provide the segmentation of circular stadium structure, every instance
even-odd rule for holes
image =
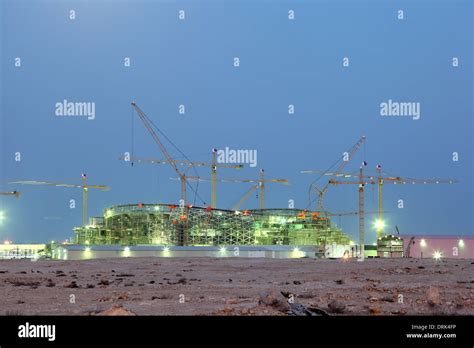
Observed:
[[[158,245],[181,246],[252,245],[308,245],[349,244],[350,238],[339,229],[332,227],[327,213],[293,209],[262,209],[237,211],[191,206],[182,206],[170,204],[140,204],[116,205],[105,209],[103,217],[92,217],[89,225],[74,228],[76,244],[107,245]]]

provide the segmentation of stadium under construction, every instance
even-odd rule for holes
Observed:
[[[115,206],[105,209],[103,217],[92,217],[89,225],[74,228],[77,244],[89,245],[149,245],[182,246],[273,245],[315,246],[336,245],[350,245],[350,238],[339,229],[333,227],[329,218],[322,213],[292,209],[265,209],[237,211],[191,206],[179,206],[168,204],[131,204]]]
[[[129,254],[131,247],[139,248],[191,248],[218,249],[230,246],[241,246],[253,248],[268,249],[273,253],[285,249],[312,248],[317,255],[347,257],[364,256],[367,249],[365,234],[365,209],[364,196],[365,186],[377,186],[378,200],[377,219],[375,223],[377,243],[369,248],[379,256],[399,257],[404,255],[403,239],[392,235],[385,235],[384,230],[382,195],[383,185],[426,184],[450,184],[458,182],[453,179],[413,179],[383,173],[381,164],[376,165],[377,175],[369,175],[364,172],[367,163],[364,158],[357,173],[343,173],[344,168],[365,143],[366,137],[362,137],[329,168],[324,171],[314,170],[303,170],[301,174],[318,174],[317,179],[313,180],[309,189],[309,193],[317,193],[317,206],[314,211],[297,209],[265,209],[265,188],[267,184],[289,184],[287,179],[266,178],[262,168],[259,172],[259,177],[231,179],[217,176],[218,168],[240,169],[244,166],[234,161],[218,161],[218,149],[212,149],[212,163],[192,162],[155,124],[133,101],[132,107],[164,157],[156,159],[134,157],[132,153],[126,152],[120,159],[130,163],[146,163],[170,166],[178,177],[181,188],[180,204],[129,204],[112,206],[104,210],[103,216],[87,219],[88,189],[109,190],[109,186],[88,184],[87,175],[83,172],[81,185],[36,180],[14,181],[9,184],[44,185],[82,189],[83,196],[82,215],[82,225],[73,229],[75,233],[74,243],[87,254],[95,247],[117,248]],[[351,185],[358,187],[358,211],[334,214],[327,212],[323,205],[323,198],[329,187],[337,185]],[[251,187],[230,210],[217,208],[216,186],[218,182],[250,183]],[[331,216],[357,215],[359,220],[359,237],[357,242],[353,242],[350,237],[331,223]],[[209,207],[200,196],[203,206],[188,205],[187,193],[189,189],[198,197],[197,189],[189,184],[193,181],[211,181],[211,203]],[[260,201],[259,209],[241,210],[242,203],[257,189]],[[160,136],[167,140],[180,155],[180,159],[176,159],[169,153]],[[197,167],[210,168],[211,180],[198,176]],[[320,189],[315,182],[328,179]],[[14,191],[4,193],[18,197],[19,193]]]

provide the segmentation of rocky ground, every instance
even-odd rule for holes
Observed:
[[[75,261],[63,261],[41,260],[34,262],[26,260],[0,260],[0,315],[247,315],[474,315],[474,260],[392,259],[367,259],[363,262],[351,260],[211,258],[124,258],[118,259]]]

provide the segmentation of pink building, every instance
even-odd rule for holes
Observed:
[[[465,258],[474,259],[474,236],[457,236],[435,235],[426,235],[416,236],[404,235],[403,237],[404,250],[409,252],[408,253],[404,252],[406,257],[424,258]]]

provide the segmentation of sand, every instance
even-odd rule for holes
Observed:
[[[295,259],[201,258],[123,258],[81,261],[27,260],[0,260],[0,315],[288,315],[292,313],[287,301],[331,315],[474,315],[474,260],[392,259],[367,259],[363,262],[338,260]]]

